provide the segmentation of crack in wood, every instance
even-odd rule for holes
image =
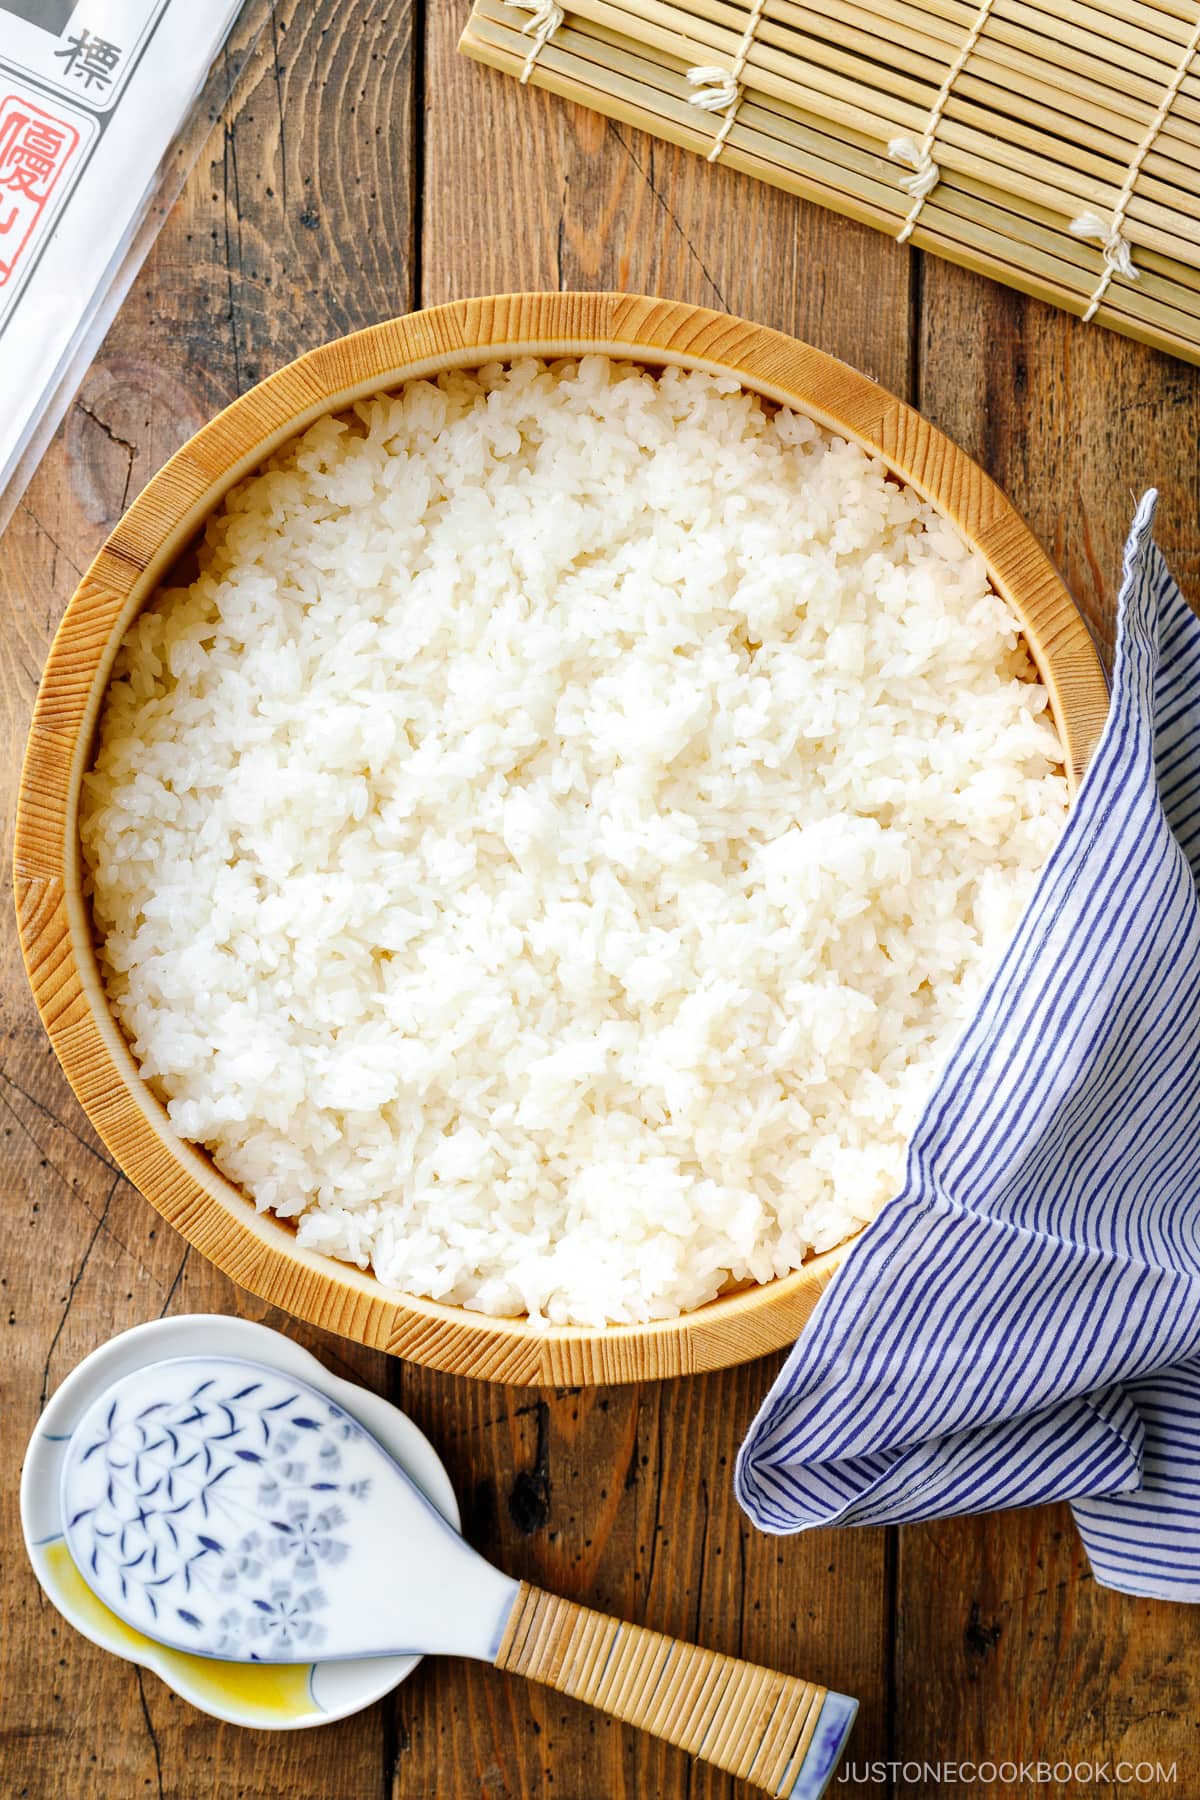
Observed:
[[[136,445],[124,438],[90,405],[81,398],[77,398],[75,403],[79,412],[96,426],[111,443],[126,453],[126,467],[123,488],[118,512],[123,513],[128,503],[134,464],[139,453]]]
[[[159,1800],[165,1800],[165,1795],[161,1749],[146,1697],[143,1669],[135,1664],[135,1672],[144,1722],[151,1742],[155,1764]]]
[[[71,1279],[65,1304],[47,1350],[43,1366],[39,1410],[44,1410],[49,1394],[50,1369],[54,1354],[72,1308],[80,1284],[95,1246],[105,1226],[109,1209],[122,1178],[119,1174],[114,1180],[107,1194],[102,1213],[97,1221],[77,1269]]]
[[[160,1318],[165,1317],[170,1307],[182,1279],[188,1259],[191,1246],[185,1243],[183,1253],[176,1272],[159,1313]]]
[[[112,1173],[120,1173],[116,1163],[53,1110],[50,1106],[40,1100],[20,1084],[4,1069],[0,1069],[0,1079],[18,1094],[50,1123],[67,1134],[91,1156]],[[22,1123],[10,1104],[8,1110]]]
[[[645,183],[698,266],[722,310],[729,310],[727,303],[715,279],[711,274],[692,240],[654,180],[654,140],[650,140],[649,169],[641,163],[630,145],[622,135],[614,121],[606,120],[607,129],[616,140]]]
[[[540,1396],[531,1409],[536,1413],[536,1444],[533,1465],[528,1469],[518,1471],[510,1487],[508,1497],[508,1511],[513,1522],[524,1535],[531,1536],[544,1529],[550,1517],[551,1486],[550,1482],[549,1405]]]

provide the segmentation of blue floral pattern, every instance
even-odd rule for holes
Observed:
[[[353,1512],[371,1493],[361,1453],[347,1469],[347,1450],[372,1444],[367,1435],[335,1402],[264,1368],[259,1379],[247,1381],[244,1367],[225,1381],[215,1374],[196,1381],[196,1367],[181,1363],[146,1371],[156,1385],[119,1392],[74,1456],[65,1518],[71,1553],[98,1594],[120,1600],[122,1615],[165,1640],[235,1660],[307,1660],[323,1643],[329,1598],[321,1582],[348,1555]]]

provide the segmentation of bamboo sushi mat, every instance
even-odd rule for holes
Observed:
[[[459,47],[473,58],[804,197],[1166,351],[1200,363],[1200,0],[886,0],[780,0],[576,0],[566,12],[551,0],[477,0]]]

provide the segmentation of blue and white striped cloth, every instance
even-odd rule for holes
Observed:
[[[778,1534],[818,1525],[896,1523],[1069,1498],[1098,1580],[1131,1593],[1200,1602],[1200,864],[1200,630],[1151,539],[1155,494],[1141,501],[1126,550],[1111,715],[1068,822],[1004,960],[931,1096],[911,1141],[904,1184],[839,1270],[759,1413],[738,1457],[737,1497],[759,1527]]]

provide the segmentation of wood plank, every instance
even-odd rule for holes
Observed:
[[[405,7],[344,8],[279,6],[280,87],[266,58],[245,111],[200,167],[3,547],[7,615],[0,680],[8,800],[38,667],[73,574],[156,462],[237,388],[319,339],[402,308],[412,298],[405,205],[410,175]],[[471,1538],[517,1573],[670,1631],[828,1681],[864,1698],[855,1759],[888,1754],[889,1565],[883,1533],[821,1534],[777,1544],[750,1531],[731,1502],[729,1463],[777,1362],[671,1386],[525,1395],[394,1366],[288,1326],[344,1369],[395,1391],[446,1456]],[[903,392],[908,378],[907,259],[885,241],[454,60],[455,8],[430,17],[423,298],[538,285],[643,287],[728,307],[811,338]],[[404,1794],[732,1795],[734,1785],[569,1704],[483,1670],[430,1663],[383,1708],[327,1732],[270,1738],[223,1731],[60,1626],[15,1558],[3,1680],[11,1702],[0,1753],[13,1792],[307,1795],[376,1791]],[[1194,1734],[1185,1673],[1195,1634],[1192,1612],[1108,1596],[1091,1582],[1061,1510],[925,1527],[901,1534],[895,1753],[910,1757],[1076,1753],[1186,1760]],[[1095,626],[1108,632],[1131,490],[1154,478],[1164,490],[1159,534],[1183,580],[1198,590],[1195,374],[932,262],[925,269],[918,403],[989,466],[1052,548]],[[111,1169],[53,1065],[27,1001],[9,924],[0,943],[3,1155],[9,1201],[6,1523],[15,1530],[13,1464],[34,1421],[38,1391],[115,1329],[166,1308],[261,1311],[196,1262]]]
[[[439,1446],[463,1504],[464,1528],[471,1540],[513,1574],[637,1622],[792,1673],[810,1676],[863,1699],[865,1716],[855,1739],[862,1753],[882,1754],[889,1605],[885,1533],[825,1533],[779,1542],[754,1532],[736,1507],[731,1490],[732,1458],[781,1359],[772,1358],[735,1371],[686,1381],[598,1390],[510,1390],[405,1366],[402,1404]],[[591,1800],[596,1796],[732,1796],[740,1790],[729,1778],[574,1702],[481,1666],[437,1662],[395,1695],[393,1796],[475,1793]]]
[[[773,1358],[719,1375],[596,1392],[477,1390],[423,1369],[404,1369],[404,1404],[447,1454],[473,1540],[515,1574],[641,1623],[838,1687],[864,1701],[855,1740],[860,1755],[883,1755],[887,1741],[890,1599],[886,1533],[821,1533],[780,1542],[753,1532],[733,1501],[732,1459],[781,1360]],[[803,336],[904,394],[909,369],[909,257],[876,235],[584,110],[457,58],[458,9],[431,9],[426,36],[427,98],[421,301],[431,304],[468,294],[543,288],[624,288],[715,306]],[[437,1667],[396,1695],[394,1797],[478,1793],[577,1800],[731,1796],[746,1791],[730,1778],[567,1700],[475,1666]],[[449,1440],[438,1426],[470,1409],[471,1423]]]
[[[985,467],[1007,493],[1050,552],[1106,654],[1110,654],[1123,546],[1136,498],[1152,484],[1161,491],[1156,536],[1186,592],[1200,603],[1200,460],[1200,370],[1100,330],[927,256],[923,262],[918,387],[913,402]]]
[[[1195,1705],[1182,1670],[1193,1665],[1200,1645],[1200,1612],[1114,1594],[1096,1585],[1065,1506],[908,1528],[900,1534],[897,1602],[895,1755],[904,1759],[1126,1760],[1177,1763],[1177,1781],[1148,1780],[1128,1790],[1149,1797],[1187,1792],[1195,1762]],[[1150,484],[1161,490],[1157,536],[1186,592],[1200,603],[1200,475],[1194,450],[1200,433],[1200,371],[1093,328],[932,259],[924,259],[916,404],[982,462],[1049,547],[1107,655],[1111,652],[1122,548],[1136,497]],[[1038,1793],[1081,1795],[1104,1790],[1096,1782],[1074,1781],[1039,1786]],[[900,1781],[896,1796],[914,1800],[936,1791],[925,1780]]]
[[[457,8],[441,4],[429,12],[426,51],[427,97],[421,299],[426,305],[469,294],[531,289],[617,289],[658,294],[727,310],[793,333],[854,364],[897,393],[906,393],[909,353],[909,261],[906,251],[870,231],[587,110],[467,62],[454,51],[463,20]]]
[[[1197,1732],[1193,1674],[1200,1645],[1198,1609],[1118,1595],[1095,1583],[1068,1508],[1062,1505],[907,1528],[901,1532],[897,1621],[896,1758],[909,1763],[1004,1761],[1071,1765],[1071,1779],[1046,1779],[1029,1790],[1059,1800],[1085,1800],[1110,1790],[1148,1800],[1173,1800],[1194,1790]],[[946,1791],[929,1780],[900,1778],[895,1800],[925,1800]],[[1116,1782],[1116,1763],[1152,1765],[1137,1781]],[[1110,1786],[1084,1772],[1084,1765],[1108,1762]]]
[[[159,463],[209,415],[255,379],[323,339],[403,310],[413,299],[411,130],[414,70],[409,0],[367,0],[351,9],[334,0],[278,0],[238,113],[218,126],[3,543],[0,572],[5,621],[0,677],[5,865],[21,749],[41,665],[65,598],[109,527]],[[15,1476],[41,1401],[81,1357],[120,1329],[166,1312],[215,1311],[265,1319],[312,1348],[336,1371],[385,1387],[394,1377],[387,1360],[273,1314],[200,1261],[112,1168],[53,1060],[26,989],[9,906],[0,925],[0,1149],[9,1229],[2,1272],[8,1331],[0,1394],[5,1421],[2,1511],[6,1543],[19,1545]],[[46,1604],[22,1555],[12,1549],[0,1670],[7,1705],[0,1741],[5,1793],[101,1800],[142,1793],[221,1800],[315,1800],[378,1792],[386,1740],[382,1708],[314,1733],[237,1733],[196,1712],[157,1680],[85,1643]]]

